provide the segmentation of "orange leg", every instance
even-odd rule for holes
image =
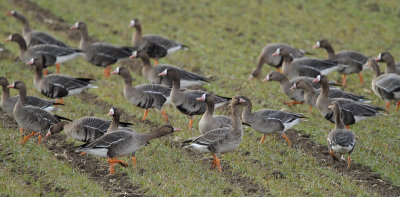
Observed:
[[[115,173],[114,168],[115,163],[119,163],[120,165],[124,167],[128,166],[128,164],[122,160],[118,160],[115,158],[110,158],[107,160],[110,164],[110,174],[114,174]]]
[[[210,167],[215,168],[216,167],[216,163],[215,156],[212,162],[212,166]]]
[[[397,112],[400,106],[400,101],[397,102],[396,110]]]
[[[364,82],[363,77],[361,73],[358,73],[358,75],[360,79],[360,84],[363,85],[364,85]]]
[[[60,64],[58,63],[56,63],[56,73],[59,74],[60,72]]]
[[[266,138],[266,134],[263,134],[262,138],[260,140],[258,147],[260,147],[260,145],[264,142]]]
[[[285,133],[284,132],[281,136],[285,139],[288,145],[288,146],[292,146],[292,145],[291,141],[290,141]]]
[[[147,115],[148,113],[148,109],[145,109],[145,111],[144,115],[142,119],[142,121],[146,120]]]
[[[344,126],[347,128],[345,129],[349,129],[349,125]]]
[[[41,144],[42,136],[43,135],[39,134],[38,139],[38,145],[40,145]]]
[[[43,71],[44,76],[48,75],[48,71],[49,70],[45,69]]]
[[[168,118],[165,111],[163,110],[161,110],[162,116],[163,114],[164,119],[166,122],[167,124],[168,122]]]
[[[24,132],[22,127],[19,127],[19,130],[22,135]]]
[[[221,173],[222,169],[220,165],[220,159],[216,156],[218,155],[212,154],[214,158],[215,162],[215,165]]]
[[[275,69],[277,70],[276,71],[281,73],[281,71],[279,67]]]
[[[336,156],[332,150],[330,150],[329,153],[332,157],[334,160],[339,160]]]
[[[87,154],[83,152],[78,155],[87,155]]]
[[[189,130],[192,131],[193,122],[194,120],[193,121],[192,116],[189,123]]]
[[[103,72],[103,76],[108,78],[108,76],[109,78],[111,74],[110,69],[111,71],[111,66],[107,66],[104,70]]]
[[[58,102],[61,104],[64,104],[63,101],[62,97],[61,99],[60,97]]]
[[[134,156],[132,156],[133,166],[136,167],[136,157]]]
[[[342,86],[345,87],[346,85],[346,74],[343,74],[342,79]]]
[[[37,132],[32,132],[30,135],[26,136],[20,141],[18,143],[22,144],[26,144],[28,142],[29,138],[35,135],[36,133]]]
[[[348,164],[346,169],[348,169],[350,167],[351,161],[351,157],[349,153],[348,158]]]
[[[312,113],[312,107],[313,106],[309,105],[309,113]]]
[[[158,59],[154,59],[154,64],[155,66],[158,65],[159,61],[158,63]]]
[[[390,101],[386,102],[386,110],[388,114],[389,112],[390,102],[388,102]]]

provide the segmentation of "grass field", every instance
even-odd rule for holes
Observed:
[[[238,150],[222,157],[222,174],[210,168],[211,158],[182,148],[180,142],[188,138],[199,134],[197,124],[200,117],[196,117],[195,128],[191,134],[187,129],[189,118],[181,114],[172,106],[165,107],[171,123],[184,131],[154,141],[137,152],[137,167],[122,168],[117,166],[115,175],[108,175],[108,164],[105,160],[88,156],[77,156],[73,151],[78,144],[62,135],[54,136],[39,147],[34,139],[24,146],[15,143],[21,138],[15,123],[4,115],[0,116],[0,196],[39,196],[43,195],[60,196],[109,196],[128,195],[171,196],[220,196],[224,195],[287,196],[400,196],[400,154],[399,113],[392,108],[388,115],[366,120],[351,126],[357,137],[357,147],[352,155],[353,165],[349,170],[345,170],[345,162],[333,162],[326,150],[326,135],[334,127],[315,110],[310,115],[306,105],[289,108],[282,103],[289,99],[280,91],[278,83],[262,83],[261,79],[247,80],[261,49],[268,43],[284,42],[313,53],[315,57],[326,58],[326,51],[311,49],[315,42],[324,38],[330,40],[336,51],[348,49],[356,50],[371,56],[376,56],[381,52],[390,51],[395,58],[400,56],[399,36],[400,32],[400,6],[396,0],[334,1],[303,0],[299,1],[241,1],[235,2],[206,0],[201,2],[192,0],[164,1],[130,1],[62,0],[56,1],[38,0],[33,4],[26,0],[0,2],[0,33],[5,39],[10,33],[21,32],[21,25],[13,18],[4,15],[9,10],[14,9],[27,16],[33,28],[48,32],[72,46],[78,46],[79,36],[67,27],[78,21],[86,22],[91,36],[99,40],[119,45],[129,45],[133,30],[128,28],[129,21],[136,16],[141,20],[144,33],[160,34],[177,40],[190,46],[190,50],[178,52],[160,61],[208,76],[214,76],[216,80],[202,88],[214,93],[225,96],[244,95],[252,100],[254,110],[265,108],[283,109],[306,114],[310,120],[295,127],[296,131],[290,131],[288,136],[293,140],[293,147],[288,147],[280,137],[269,136],[264,144],[258,149],[258,141],[262,135],[249,128],[246,129],[243,141]],[[99,87],[81,95],[65,98],[66,105],[57,114],[73,119],[91,115],[107,118],[106,114],[112,105],[124,109],[122,120],[134,123],[133,128],[140,132],[147,132],[163,124],[162,115],[151,110],[147,121],[139,121],[144,111],[130,104],[122,95],[123,85],[122,77],[114,76],[106,80],[102,76],[102,69],[92,66],[81,58],[62,65],[60,72],[74,76],[95,78]],[[6,49],[0,55],[0,76],[6,76],[10,81],[21,80],[26,81],[29,95],[41,95],[32,85],[33,72],[17,58],[19,50],[15,43],[6,43],[1,46]],[[359,85],[358,77],[354,75],[348,77],[346,90],[367,96],[374,105],[384,106],[384,102],[376,97],[369,88],[373,72],[368,70],[363,72],[366,86]],[[138,69],[142,61],[131,61],[126,63],[131,69],[135,85],[147,82]],[[334,73],[329,75],[330,80],[340,80],[340,74]],[[274,68],[264,65],[262,77]],[[230,114],[226,107],[215,111],[220,114]],[[130,158],[122,158],[132,164]]]

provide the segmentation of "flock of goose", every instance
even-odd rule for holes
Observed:
[[[76,77],[60,74],[60,64],[75,58],[82,56],[91,64],[104,68],[103,76],[108,77],[112,74],[118,75],[124,79],[123,94],[130,103],[145,110],[142,121],[146,119],[149,109],[156,108],[168,124],[168,114],[162,109],[164,105],[170,103],[182,113],[190,117],[189,130],[193,128],[193,119],[195,115],[202,115],[198,128],[201,134],[184,142],[186,148],[192,148],[204,153],[211,153],[214,157],[212,167],[222,171],[218,155],[236,150],[241,143],[243,134],[243,124],[262,134],[260,145],[264,142],[267,134],[277,133],[283,137],[290,147],[292,143],[284,132],[307,119],[303,114],[271,109],[264,109],[252,112],[252,101],[244,96],[234,96],[230,98],[211,94],[205,91],[188,89],[194,86],[210,83],[208,78],[168,64],[151,66],[151,58],[158,64],[159,59],[179,50],[187,50],[188,46],[157,35],[142,35],[141,22],[137,19],[131,20],[129,26],[136,29],[132,42],[133,46],[117,46],[102,42],[90,43],[87,25],[82,22],[75,23],[71,28],[79,31],[81,36],[79,49],[68,46],[47,33],[30,29],[27,18],[15,11],[11,11],[7,13],[22,22],[22,34],[14,33],[5,40],[16,42],[20,48],[19,59],[34,69],[34,85],[40,93],[49,98],[58,100],[49,100],[27,95],[25,83],[19,80],[9,84],[5,77],[0,77],[0,84],[2,88],[1,107],[6,114],[14,118],[20,127],[20,131],[29,133],[19,142],[25,144],[31,136],[38,135],[39,145],[44,134],[46,138],[63,130],[68,136],[86,143],[77,148],[77,152],[108,158],[110,165],[110,173],[114,174],[114,164],[128,166],[126,162],[116,158],[124,156],[132,156],[133,164],[136,164],[135,152],[151,140],[181,130],[167,124],[149,133],[140,133],[128,127],[132,124],[119,121],[121,111],[112,107],[107,115],[112,116],[112,121],[95,117],[84,117],[73,121],[63,117],[51,114],[50,111],[57,110],[55,106],[64,104],[63,98],[80,93],[88,88],[98,88],[93,85],[94,79]],[[356,143],[356,139],[349,126],[367,118],[383,115],[389,111],[390,100],[400,100],[400,65],[396,65],[390,52],[380,53],[377,58],[370,58],[356,51],[343,51],[336,53],[328,40],[319,40],[313,48],[324,48],[328,53],[328,60],[304,57],[305,52],[286,44],[270,44],[263,48],[258,58],[256,67],[251,74],[250,79],[260,76],[264,62],[278,69],[270,72],[263,81],[279,81],[282,91],[292,100],[285,104],[290,105],[306,103],[310,106],[310,112],[313,106],[329,121],[336,125],[327,137],[331,156],[337,160],[336,154],[348,154],[348,168],[351,162],[351,155]],[[364,96],[353,94],[334,87],[340,85],[328,80],[327,74],[335,71],[343,74],[342,86],[346,86],[346,76],[357,73],[360,78],[360,82],[364,83],[361,71],[366,67],[372,68],[374,75],[371,85],[374,93],[386,102],[386,109],[368,104]],[[118,67],[111,73],[111,65],[128,58],[137,58],[143,61],[142,73],[151,83],[133,86],[131,73],[127,67]],[[231,107],[231,116],[214,115],[214,109],[227,104]],[[380,73],[377,61],[388,63],[384,74]],[[47,67],[57,65],[57,74],[48,74]],[[11,97],[9,87],[18,90],[19,96]]]

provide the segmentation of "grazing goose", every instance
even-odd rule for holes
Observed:
[[[137,47],[124,47],[112,45],[107,43],[99,42],[94,43],[90,44],[89,41],[89,36],[86,23],[81,22],[77,22],[69,29],[74,29],[79,30],[81,37],[80,44],[79,48],[85,52],[86,56],[86,60],[90,63],[96,66],[105,67],[103,74],[106,77],[110,77],[111,65],[119,61],[129,58],[133,51],[137,49]]]
[[[348,154],[348,164],[346,170],[350,167],[351,160],[351,156],[350,156],[353,151],[356,144],[356,138],[354,134],[351,130],[346,129],[344,124],[341,118],[341,112],[340,105],[336,102],[335,102],[330,105],[327,107],[333,111],[334,120],[335,124],[335,128],[329,132],[327,139],[330,151],[330,155],[336,160],[340,159],[336,157],[335,153],[338,153],[342,155],[344,154]]]
[[[149,108],[155,108],[160,110],[166,122],[168,123],[168,119],[166,113],[162,108],[164,104],[168,103],[170,100],[170,96],[171,88],[156,84],[143,84],[132,87],[132,77],[128,69],[124,67],[119,67],[111,74],[117,74],[124,79],[124,91],[123,91],[125,98],[129,100],[130,102],[138,107],[146,109],[142,120],[143,121],[146,119]]]
[[[368,58],[368,57],[356,51],[349,51],[349,50],[337,52],[336,54],[331,44],[326,40],[319,40],[313,48],[324,48],[328,53],[328,59],[339,63],[340,64],[346,65],[348,66],[342,68],[339,72],[339,73],[343,74],[342,79],[342,86],[346,86],[346,75],[350,74],[357,73],[360,79],[360,83],[363,84],[363,78],[360,72],[362,71],[363,67],[363,65],[367,62]]]
[[[284,59],[282,65],[283,73],[290,79],[300,76],[315,77],[321,74],[327,74],[331,72],[335,71],[341,68],[341,66],[334,62],[326,60],[322,60],[313,58],[301,58],[294,60],[293,56],[286,49],[282,48],[278,48],[275,53],[272,54],[272,56],[280,56]]]
[[[281,43],[277,43],[279,44],[269,44],[264,47],[261,51],[258,57],[256,67],[252,72],[249,79],[251,79],[257,77],[261,74],[261,71],[263,64],[267,64],[271,66],[276,68],[279,73],[281,69],[279,69],[282,65],[283,59],[279,56],[272,56],[273,53],[279,48],[283,48],[289,51],[289,53],[293,55],[294,58],[299,58],[304,56],[305,52],[301,50],[295,48],[287,44]]]
[[[232,120],[230,117],[222,115],[213,115],[214,110],[215,106],[214,99],[213,95],[206,93],[204,93],[201,97],[197,98],[198,101],[202,101],[206,103],[207,107],[205,112],[199,122],[199,129],[201,134],[203,134],[207,132],[208,131],[220,128],[227,127],[231,127],[232,125]]]
[[[379,107],[375,106],[369,105],[348,99],[342,98],[328,98],[329,89],[328,80],[327,76],[323,75],[319,75],[313,82],[322,84],[322,89],[317,99],[316,104],[317,108],[320,112],[322,116],[323,116],[328,120],[333,123],[334,122],[333,113],[327,108],[332,102],[336,102],[340,105],[342,117],[343,122],[346,126],[351,125],[361,120],[374,117],[378,115],[384,115],[379,112],[385,112],[384,108]]]
[[[8,88],[16,88],[19,92],[19,98],[16,104],[13,111],[14,117],[19,126],[26,131],[33,132],[29,135],[24,137],[19,143],[24,144],[28,141],[28,139],[34,135],[38,135],[38,144],[40,144],[42,137],[42,132],[47,131],[50,127],[52,125],[59,123],[62,119],[70,121],[71,120],[56,115],[52,115],[52,114],[38,107],[32,106],[26,106],[26,88],[25,84],[21,81],[17,81],[8,86]]]
[[[164,37],[163,36],[150,34],[142,36],[142,29],[140,21],[136,18],[135,18],[130,21],[129,27],[134,27],[136,30],[132,38],[132,43],[135,47],[136,46],[144,45],[150,42],[156,44],[160,45],[167,49],[167,54],[170,54],[175,52],[179,50],[187,50],[189,47],[176,41],[170,40]],[[156,56],[155,59],[155,65],[158,65],[158,61],[160,57],[161,56]]]
[[[398,111],[400,104],[400,75],[395,74],[393,73],[385,74],[381,74],[378,65],[373,58],[372,60],[372,58],[367,61],[366,67],[367,66],[371,67],[374,73],[373,79],[372,79],[371,83],[371,87],[373,91],[375,94],[386,102],[386,111],[389,112],[390,101],[393,100],[397,101],[396,111],[397,109]],[[388,68],[385,70],[388,71]]]
[[[239,96],[234,96],[231,100],[231,111],[232,127],[227,127],[211,130],[193,139],[186,141],[182,143],[187,143],[192,142],[191,144],[184,147],[185,148],[192,148],[202,153],[210,153],[213,155],[214,159],[212,163],[213,168],[217,167],[218,171],[222,171],[220,164],[220,159],[217,157],[222,154],[235,151],[242,142],[243,130],[240,115],[239,106],[245,101]]]
[[[385,74],[393,73],[396,74],[400,74],[400,62],[395,63],[393,56],[388,52],[383,52],[382,54],[381,52],[375,60],[378,62],[386,62],[387,68],[386,66]]]
[[[174,69],[166,69],[158,75],[162,76],[166,76],[169,80],[172,80],[172,89],[170,95],[172,103],[180,112],[189,116],[190,118],[189,128],[191,132],[193,121],[193,115],[200,115],[205,112],[207,107],[205,103],[201,101],[195,99],[199,97],[206,93],[205,91],[197,90],[180,90],[180,75],[178,71]],[[230,98],[218,96],[217,94],[213,96],[215,103],[215,108],[222,106],[228,102]]]
[[[316,102],[321,90],[322,89],[314,89],[313,85],[316,83],[312,83],[308,80],[302,79],[294,83],[290,89],[291,90],[293,90],[300,89],[304,91],[304,98],[305,102],[309,105],[309,111],[311,114],[311,111],[312,107],[316,107]],[[364,96],[358,95],[352,93],[346,92],[336,88],[330,88],[328,93],[328,97],[331,98],[344,98],[365,103],[371,102],[367,100],[366,100]]]
[[[44,32],[33,30],[31,30],[28,20],[24,16],[17,12],[13,10],[7,13],[7,15],[12,16],[19,20],[22,24],[23,26],[22,30],[22,34],[27,43],[27,44],[29,48],[36,45],[46,44],[50,44],[55,45],[62,47],[68,47],[67,45],[48,34]]]
[[[122,160],[115,159],[118,157],[132,155],[139,149],[148,143],[150,140],[164,136],[180,130],[175,128],[171,125],[165,125],[151,132],[147,133],[141,133],[133,132],[125,130],[117,130],[113,132],[107,134],[98,138],[95,141],[82,145],[75,151],[89,154],[100,157],[108,157],[108,161],[110,164],[110,174],[114,174],[114,166],[117,162],[123,166],[127,166],[128,164]]]
[[[91,142],[109,132],[115,131],[122,127],[127,127],[132,125],[131,123],[119,122],[121,111],[117,108],[111,108],[108,115],[113,117],[111,122],[105,119],[96,117],[85,117],[75,120],[71,122],[67,122],[63,121],[51,126],[46,134],[45,138],[47,138],[54,134],[58,133],[64,130],[65,134],[76,140],[84,142]]]
[[[20,34],[16,33],[10,35],[5,41],[11,41],[16,42],[19,46],[20,50],[19,57],[25,64],[32,59],[39,56],[43,56],[45,60],[43,68],[46,68],[55,64],[57,67],[57,73],[59,73],[60,64],[73,59],[79,56],[83,55],[82,51],[78,49],[74,49],[57,46],[58,45],[46,44],[36,45],[32,47],[28,48],[24,39]],[[44,72],[47,74],[47,71]]]
[[[10,92],[8,88],[6,87],[9,85],[8,80],[4,77],[0,77],[0,84],[2,87],[2,91],[3,91],[0,103],[1,108],[11,117],[13,117],[13,109],[19,98],[19,96],[10,97]],[[56,105],[62,105],[60,104],[50,100],[46,100],[38,97],[32,96],[27,96],[26,101],[26,105],[29,105],[38,107],[47,111],[54,111],[59,109],[54,107]]]
[[[266,138],[266,134],[279,133],[286,141],[289,146],[292,144],[284,132],[289,129],[301,122],[306,117],[302,114],[298,114],[289,112],[279,111],[280,110],[265,109],[259,110],[255,112],[251,112],[252,108],[251,100],[243,96],[240,98],[243,99],[245,107],[242,113],[242,118],[243,122],[251,126],[255,130],[263,134],[259,144],[262,144]]]
[[[172,80],[164,77],[158,76],[160,75],[158,74],[167,69],[173,69],[177,71],[179,73],[180,77],[180,85],[182,88],[209,83],[209,79],[200,75],[193,73],[171,65],[165,64],[161,64],[155,67],[152,66],[150,62],[149,57],[146,50],[139,50],[134,52],[130,58],[141,58],[141,59],[143,63],[142,73],[150,82],[151,83],[156,84],[160,84],[168,87],[172,87]]]
[[[27,64],[35,67],[35,71],[34,84],[37,89],[45,96],[52,98],[60,98],[60,103],[64,103],[63,102],[62,98],[65,97],[77,94],[79,94],[84,90],[90,88],[97,88],[97,86],[93,86],[90,82],[95,80],[87,78],[75,78],[67,75],[57,74],[52,74],[45,76],[42,75],[43,63],[43,58],[39,57],[40,58],[32,58]]]

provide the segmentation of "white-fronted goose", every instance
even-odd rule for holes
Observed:
[[[222,171],[220,164],[220,159],[217,157],[221,154],[235,151],[242,142],[243,131],[242,124],[240,117],[240,113],[239,106],[245,101],[239,96],[234,96],[231,100],[231,119],[233,120],[232,127],[227,127],[211,130],[193,139],[184,142],[182,143],[187,143],[192,142],[191,144],[184,147],[185,148],[192,148],[202,153],[212,153],[214,159],[212,165],[213,168],[217,167],[218,171]]]
[[[291,146],[291,142],[288,138],[284,132],[289,129],[301,122],[305,118],[306,118],[303,114],[299,114],[270,109],[265,109],[259,110],[255,112],[251,112],[252,110],[252,105],[251,100],[243,96],[240,98],[246,101],[242,103],[244,103],[245,107],[242,113],[242,118],[243,122],[251,126],[255,130],[263,134],[259,144],[262,144],[266,138],[266,134],[279,133],[286,141],[289,146]]]
[[[334,122],[333,113],[327,107],[333,102],[337,102],[340,106],[342,115],[342,119],[346,127],[366,118],[371,118],[383,114],[379,112],[385,112],[385,109],[380,107],[376,106],[369,105],[348,99],[342,98],[328,98],[329,89],[328,80],[327,76],[323,75],[319,75],[314,81],[316,83],[321,83],[322,89],[317,99],[316,104],[317,108],[320,112],[322,116],[323,116],[328,120],[333,123]]]
[[[278,48],[271,56],[280,56],[284,59],[282,65],[283,73],[290,79],[300,76],[315,77],[321,74],[327,74],[331,72],[335,71],[343,67],[334,62],[326,60],[322,60],[313,58],[301,58],[294,60],[293,56],[286,49],[282,48]]]
[[[16,33],[10,35],[5,41],[11,41],[16,42],[19,46],[20,50],[19,57],[25,64],[32,59],[39,56],[43,56],[45,60],[43,68],[46,68],[53,65],[57,65],[57,72],[59,74],[60,64],[78,57],[83,55],[82,51],[78,49],[73,49],[50,44],[44,44],[36,45],[32,47],[28,48],[24,39],[20,34]]]
[[[77,22],[70,28],[73,29],[79,30],[81,37],[79,48],[85,52],[86,56],[86,60],[90,63],[96,66],[105,67],[103,74],[106,77],[110,77],[111,71],[111,65],[119,61],[129,58],[133,51],[137,49],[137,47],[130,47],[124,46],[126,47],[117,46],[102,42],[89,43],[89,36],[87,26],[84,22]]]
[[[162,36],[158,35],[149,34],[142,36],[142,29],[140,21],[136,18],[135,18],[130,21],[129,27],[133,27],[137,30],[136,31],[133,35],[132,39],[132,43],[135,47],[136,46],[144,45],[151,42],[152,43],[160,45],[167,49],[167,54],[170,54],[179,50],[187,50],[189,47],[183,44],[173,40],[168,39]],[[155,58],[155,65],[158,65],[158,61],[160,57],[164,56],[160,56],[156,55],[158,56],[154,56],[151,58]]]
[[[102,118],[94,117],[85,117],[69,122],[63,121],[59,123],[52,125],[49,129],[45,137],[46,139],[50,136],[60,132],[64,130],[65,134],[76,140],[84,142],[91,142],[109,132],[115,131],[119,129],[119,127],[127,127],[133,125],[130,123],[120,122],[120,110],[117,108],[111,108],[108,115],[113,117],[111,121]]]
[[[160,110],[166,122],[168,123],[168,119],[166,113],[162,108],[164,104],[168,103],[170,100],[170,96],[171,88],[167,87],[157,84],[143,84],[135,86],[132,86],[132,77],[128,69],[124,67],[119,67],[111,74],[117,74],[124,79],[124,90],[123,92],[126,99],[130,102],[138,107],[146,109],[142,120],[143,121],[146,119],[149,108],[155,108]]]
[[[279,48],[283,48],[289,51],[290,54],[292,54],[293,58],[299,58],[304,56],[305,52],[290,45],[282,43],[274,43],[270,44],[267,44],[261,51],[259,55],[257,60],[256,67],[252,72],[249,79],[251,79],[257,77],[261,74],[261,71],[263,64],[267,64],[271,66],[276,68],[279,73],[280,71],[280,66],[281,68],[283,62],[283,58],[279,56],[272,56],[273,53]]]
[[[293,90],[298,89],[304,90],[304,98],[305,102],[309,105],[309,111],[311,114],[311,109],[312,107],[316,107],[316,102],[321,90],[322,89],[314,89],[313,84],[317,84],[309,81],[309,80],[302,79],[293,84],[293,86],[289,89]],[[358,95],[351,93],[335,88],[330,88],[328,93],[328,97],[331,98],[344,98],[365,103],[371,102],[364,97],[365,96]]]
[[[114,164],[118,163],[126,167],[128,164],[122,160],[115,159],[118,157],[133,155],[136,151],[145,145],[151,140],[157,138],[170,134],[180,130],[175,128],[171,125],[165,125],[151,132],[147,133],[142,133],[132,132],[125,130],[118,130],[107,134],[101,137],[90,143],[85,144],[79,147],[75,152],[81,152],[100,157],[108,157],[108,161],[110,164],[110,174],[114,174]]]
[[[199,130],[201,134],[203,134],[211,130],[226,127],[231,127],[232,125],[232,120],[230,117],[222,115],[213,115],[214,110],[215,106],[214,99],[213,95],[206,93],[205,93],[200,97],[196,99],[199,101],[204,101],[207,105],[207,107],[205,112],[199,122]]]
[[[172,87],[172,80],[165,77],[158,76],[160,75],[158,74],[167,69],[173,69],[177,71],[179,73],[180,77],[180,86],[183,88],[197,85],[201,85],[205,84],[209,82],[209,79],[200,75],[193,73],[171,65],[165,64],[161,64],[155,67],[151,65],[147,51],[143,50],[138,50],[132,54],[131,58],[141,58],[141,59],[143,63],[142,73],[150,82],[151,83],[156,84],[160,84],[168,87]]]
[[[68,47],[68,46],[47,33],[39,31],[33,30],[31,30],[28,20],[22,15],[14,10],[7,12],[7,15],[12,16],[19,20],[22,24],[23,26],[22,30],[22,34],[24,37],[26,41],[29,48],[36,45],[46,44],[50,44],[55,45],[62,47]]]
[[[372,58],[367,61],[366,67],[367,66],[371,67],[374,73],[374,74],[373,78],[371,82],[371,87],[372,89],[375,94],[386,102],[386,111],[389,112],[390,101],[393,100],[397,101],[396,111],[397,109],[398,111],[400,104],[400,75],[395,74],[393,73],[385,74],[381,74],[378,65],[373,58],[372,60]],[[385,70],[388,71],[388,68]]]
[[[350,74],[357,73],[360,79],[360,83],[363,84],[363,78],[360,72],[362,71],[363,67],[363,65],[367,62],[368,58],[368,57],[356,51],[349,51],[349,50],[337,52],[336,54],[331,44],[326,40],[320,40],[312,47],[315,48],[324,48],[328,53],[328,59],[339,63],[340,64],[347,65],[346,67],[342,67],[342,68],[343,69],[339,70],[339,73],[343,74],[342,81],[342,86],[346,86],[346,75]]]
[[[377,58],[374,59],[378,62],[386,62],[386,67],[385,74],[389,74],[392,73],[396,74],[400,74],[400,62],[395,63],[393,56],[388,52],[382,52],[384,53],[380,53]]]
[[[84,78],[75,78],[67,75],[57,74],[52,74],[43,76],[42,72],[43,66],[43,58],[39,57],[40,58],[34,58],[26,64],[36,67],[35,68],[34,86],[45,96],[52,98],[60,98],[60,103],[64,103],[63,102],[62,98],[65,97],[77,94],[80,94],[84,90],[90,88],[97,88],[97,86],[93,86],[91,83],[94,79]]]
[[[3,91],[0,103],[1,108],[11,117],[13,117],[13,111],[14,107],[18,100],[19,96],[10,97],[10,92],[8,88],[6,87],[9,85],[8,80],[4,77],[0,77],[0,84],[2,87],[2,91]],[[50,100],[46,100],[38,97],[32,96],[27,96],[26,101],[26,105],[29,105],[38,107],[47,111],[54,111],[59,109],[53,106],[57,105],[63,105],[61,104]]]
[[[60,120],[64,119],[69,121],[71,120],[56,115],[52,115],[52,114],[38,107],[32,106],[26,106],[26,88],[25,84],[21,81],[17,81],[8,86],[8,88],[16,88],[19,92],[19,98],[15,106],[13,111],[14,117],[19,126],[26,131],[33,132],[29,135],[24,137],[19,143],[24,144],[28,141],[28,139],[34,135],[38,135],[38,144],[40,144],[42,136],[42,132],[47,131],[50,127],[50,126],[60,122]]]
[[[356,138],[354,134],[351,130],[346,129],[344,124],[341,118],[341,112],[340,105],[336,102],[335,102],[330,105],[327,107],[333,111],[334,120],[335,124],[335,128],[328,134],[327,140],[330,151],[330,155],[334,158],[333,159],[337,160],[340,159],[336,157],[335,153],[342,154],[340,155],[347,154],[348,154],[348,164],[346,170],[350,167],[351,160],[351,156],[350,156],[353,151],[356,144]]]
[[[205,112],[207,107],[205,103],[201,101],[196,100],[196,98],[200,97],[207,92],[199,90],[180,90],[180,76],[178,71],[174,69],[166,69],[158,75],[164,76],[172,80],[172,89],[170,95],[172,103],[180,112],[189,116],[190,118],[189,129],[191,130],[193,123],[193,115],[200,115]],[[213,96],[215,103],[215,108],[222,106],[230,101],[230,98],[214,95]]]

